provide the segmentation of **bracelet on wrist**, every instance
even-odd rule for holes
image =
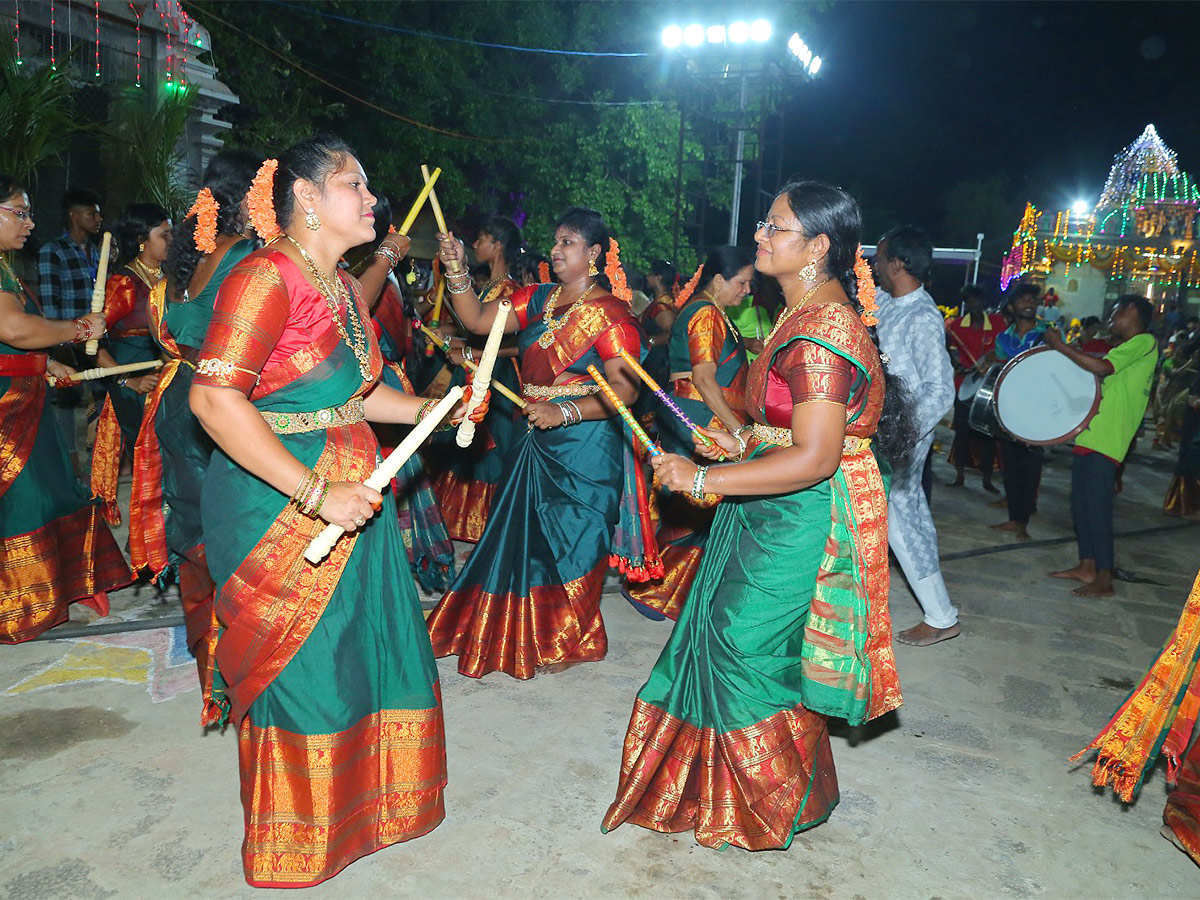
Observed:
[[[697,500],[703,500],[705,496],[704,486],[708,470],[708,466],[700,466],[694,475],[691,496]]]
[[[414,420],[414,424],[419,424],[429,413],[436,405],[437,401],[431,399],[427,399],[419,406]]]

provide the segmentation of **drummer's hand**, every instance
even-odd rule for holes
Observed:
[[[973,369],[980,374],[984,374],[993,362],[990,354],[989,354],[982,357],[974,364]]]
[[[1057,350],[1063,349],[1066,345],[1058,329],[1053,327],[1047,329],[1043,335],[1043,342],[1052,349]]]
[[[718,460],[737,457],[740,452],[740,446],[731,433],[724,429],[699,428],[699,431],[712,440],[712,444],[703,443],[698,437],[693,436],[694,445],[697,453],[707,459]]]
[[[527,419],[530,426],[544,430],[561,426],[565,424],[564,414],[560,405],[555,403],[545,401],[529,402],[522,413]]]
[[[691,461],[675,454],[663,453],[651,458],[651,465],[660,484],[669,490],[677,492],[686,492],[690,493],[698,466]]]
[[[71,367],[52,359],[47,359],[47,376],[54,379],[53,386],[60,387],[69,387],[74,386],[75,382],[71,378],[76,374],[76,370]]]
[[[438,232],[435,236],[439,242],[439,257],[446,272],[467,270],[465,248],[462,242],[455,238],[452,232],[442,233]]]
[[[360,483],[339,481],[329,483],[328,493],[317,515],[327,522],[338,526],[349,532],[353,532],[364,525],[372,517],[382,504],[382,494]]]
[[[451,424],[457,425],[461,422],[470,404],[472,393],[472,386],[466,386],[460,404],[451,415]],[[482,422],[488,411],[491,393],[490,388],[485,394],[482,401],[476,410],[472,412],[469,418],[475,424]]]

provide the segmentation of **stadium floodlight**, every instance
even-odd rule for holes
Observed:
[[[743,21],[737,21],[728,26],[728,40],[732,43],[744,43],[749,39],[750,29],[749,25]]]
[[[1072,205],[1072,211],[1075,215],[1080,216],[1084,215],[1089,211],[1090,205],[1086,200],[1078,199]]]
[[[816,55],[809,66],[808,70],[810,75],[815,76],[819,71],[823,63],[822,57]]]
[[[722,25],[714,25],[707,28],[707,41],[711,44],[724,44],[726,37],[726,28]]]
[[[677,25],[670,25],[663,29],[662,36],[662,44],[669,49],[677,48],[683,42],[683,31],[681,27]]]
[[[698,24],[692,24],[683,29],[683,41],[690,46],[698,46],[704,41],[704,27]]]
[[[772,27],[770,22],[763,19],[759,19],[750,24],[749,30],[751,39],[757,42],[765,42],[770,39],[772,32]]]

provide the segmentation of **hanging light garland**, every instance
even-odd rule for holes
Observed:
[[[57,71],[56,46],[56,5],[54,0],[50,0],[50,47],[51,71]]]
[[[20,0],[14,0],[15,4],[15,26],[14,37],[16,61],[17,66],[23,65],[23,60],[21,52],[20,33],[21,22],[20,5]]]
[[[95,69],[94,78],[101,78],[100,26],[100,9],[99,0],[94,0],[95,47]]]

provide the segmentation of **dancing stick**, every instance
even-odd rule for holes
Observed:
[[[501,300],[496,305],[495,317],[488,335],[480,362],[475,370],[471,388],[471,397],[456,435],[456,443],[461,449],[470,446],[476,429],[476,423],[469,418],[483,402],[490,387],[493,372],[511,306],[509,300]]]
[[[429,196],[430,198],[430,205],[434,215],[439,231],[444,234],[448,233],[447,227],[441,207],[436,194],[431,187]],[[427,165],[422,164],[421,168],[423,176],[427,179],[429,178],[429,170]],[[453,263],[454,269],[447,274],[458,274],[460,271],[457,260]]]
[[[163,362],[158,360],[132,363],[107,367],[97,367],[84,370],[62,380],[74,384],[81,381],[94,380],[110,376],[149,370],[157,370],[163,366]],[[54,376],[48,376],[48,380],[51,387],[57,386],[60,379]]]
[[[418,327],[432,343],[448,354],[451,348],[449,341],[443,339],[441,335],[433,331],[423,323],[417,322]],[[522,398],[515,394],[500,382],[492,381],[490,388],[503,396],[521,409],[526,408],[527,404]],[[476,372],[477,364],[464,358],[462,365],[471,372]]]
[[[427,198],[431,195],[434,185],[441,173],[441,168],[436,168],[431,175],[425,172],[425,183],[406,217],[398,230],[400,234],[407,236]]]
[[[435,328],[440,322],[440,317],[444,300],[445,288],[445,281],[444,276],[437,280],[437,286],[435,296],[435,300],[431,316],[431,321]]]
[[[599,386],[607,398],[614,406],[619,414],[630,428],[635,437],[643,446],[651,456],[661,455],[662,451],[653,442],[639,424],[608,382],[603,377],[594,365],[588,365],[587,371]]]
[[[102,313],[106,294],[106,286],[108,263],[110,253],[112,236],[110,232],[105,232],[103,237],[98,266],[96,279],[94,284],[91,302],[91,313]],[[85,345],[85,353],[89,356],[95,356],[98,350],[98,337],[87,341]]]
[[[463,387],[453,386],[447,393],[379,465],[363,484],[381,493],[408,460],[460,400],[464,392]],[[336,543],[345,532],[342,527],[329,523],[309,544],[304,554],[306,560],[315,565],[320,564],[329,554]]]
[[[621,357],[645,383],[658,398],[689,430],[703,445],[711,447],[716,446],[714,442],[702,432],[670,398],[651,375],[645,370],[636,358],[623,348],[619,348],[618,352]]]

